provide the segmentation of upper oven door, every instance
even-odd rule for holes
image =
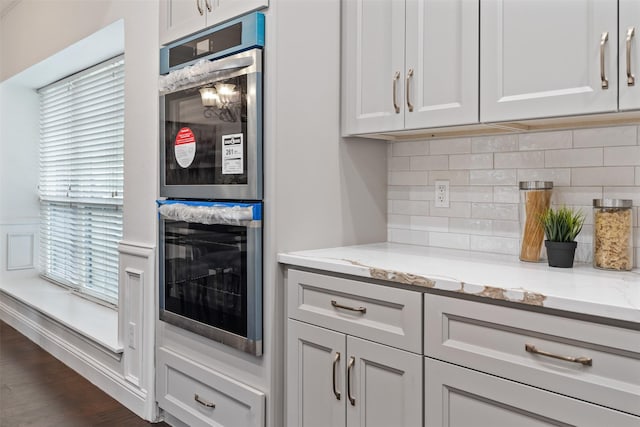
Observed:
[[[161,78],[160,115],[161,159],[160,196],[171,198],[256,200],[262,200],[262,49],[253,49],[214,61],[206,61],[174,71]]]

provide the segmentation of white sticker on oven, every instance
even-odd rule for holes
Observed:
[[[191,129],[187,127],[183,127],[178,132],[175,139],[174,151],[176,160],[179,166],[186,168],[190,166],[195,158],[196,148],[196,143],[195,136]]]
[[[237,134],[222,135],[222,175],[231,174],[243,174],[244,153],[243,146],[243,133]]]

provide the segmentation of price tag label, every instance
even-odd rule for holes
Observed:
[[[224,135],[222,137],[222,175],[237,174],[243,174],[244,170],[243,166],[244,162],[244,148],[243,133],[236,134]]]

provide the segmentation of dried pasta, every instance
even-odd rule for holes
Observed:
[[[617,270],[632,270],[631,247],[631,229],[632,214],[631,209],[603,209],[595,212],[594,237],[594,266],[599,268]]]
[[[526,194],[525,207],[526,218],[523,231],[520,256],[520,260],[527,261],[536,262],[540,261],[540,257],[542,245],[544,238],[544,230],[542,225],[539,220],[541,214],[549,208],[552,191],[548,190],[539,190],[537,191],[530,191]]]

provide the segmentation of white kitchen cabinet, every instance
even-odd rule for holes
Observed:
[[[640,37],[640,3],[636,0],[619,0],[619,101],[619,109],[622,111],[627,110],[640,109],[640,43],[637,38]]]
[[[618,1],[612,0],[481,0],[480,25],[480,121],[488,122],[617,111],[618,106]]]
[[[157,398],[159,406],[173,416],[193,427],[265,427],[265,397],[264,393],[199,364],[169,349],[159,348],[157,354],[157,372],[158,394]]]
[[[508,380],[425,357],[425,427],[480,427],[513,426],[523,427],[564,426],[599,427],[606,426],[627,427],[638,426],[640,421],[637,417],[610,409]]]
[[[287,358],[287,425],[299,427],[331,427],[354,426],[362,427],[417,426],[422,423],[422,356],[295,320],[288,319]]]
[[[224,22],[252,11],[268,6],[268,0],[160,0],[160,43],[165,44],[201,30],[212,25]]]
[[[474,0],[355,0],[343,2],[343,134],[350,135],[472,123],[478,122],[478,32],[479,0]]]

